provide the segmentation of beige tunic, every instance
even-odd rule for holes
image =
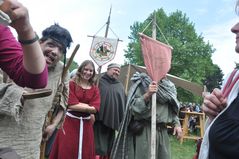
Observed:
[[[0,147],[11,147],[16,150],[19,155],[24,159],[38,159],[40,152],[40,143],[42,135],[42,127],[47,113],[52,106],[52,102],[57,89],[58,84],[59,84],[63,68],[63,63],[58,63],[54,70],[49,70],[48,79],[48,84],[47,88],[52,89],[52,95],[47,97],[29,100],[25,100],[22,117],[20,123],[17,123],[13,118],[6,116],[0,115]],[[66,81],[68,87],[69,77]]]

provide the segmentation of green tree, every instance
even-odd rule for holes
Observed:
[[[79,66],[77,62],[73,61],[70,66],[69,71],[71,72],[73,70],[78,68]],[[68,58],[67,61],[69,60]]]
[[[212,62],[211,57],[215,50],[209,42],[205,42],[202,36],[197,34],[195,30],[194,25],[185,14],[180,11],[176,11],[168,15],[164,11],[162,8],[150,14],[148,18],[143,22],[136,22],[130,27],[131,33],[129,37],[130,41],[125,52],[126,63],[130,63],[140,65],[144,65],[143,58],[141,52],[141,47],[139,41],[139,37],[138,33],[144,30],[144,34],[151,36],[152,34],[152,27],[145,28],[149,24],[155,13],[158,28],[157,33],[156,39],[164,43],[169,43],[173,47],[172,56],[173,54],[171,69],[169,73],[187,80],[200,84],[204,84],[207,77],[218,77],[214,83],[210,83],[210,87],[213,87],[214,84],[219,84],[222,79],[220,75],[221,73]],[[194,96],[191,92],[188,92],[184,90],[178,89],[178,95],[180,100],[192,101],[199,100],[199,98]],[[162,36],[161,31],[166,38],[166,39]],[[218,73],[218,76],[215,74]]]
[[[205,80],[203,81],[204,85],[206,85],[207,88],[210,93],[214,88],[221,88],[223,76],[224,76],[221,69],[216,65],[213,65],[215,66],[211,68],[214,69],[210,72],[212,73],[207,75]]]
[[[69,68],[69,70],[70,72],[75,69],[79,67],[78,63],[73,60]],[[68,62],[69,58],[66,58],[66,64]],[[63,62],[63,58],[61,61]]]

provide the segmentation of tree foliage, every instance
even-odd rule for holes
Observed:
[[[69,70],[70,72],[73,71],[73,70],[78,68],[79,66],[77,62],[73,61],[70,66]],[[69,60],[68,58],[67,61]]]
[[[78,63],[73,60],[69,68],[70,73],[72,70],[73,72],[73,70],[78,68],[79,67]],[[66,64],[69,60],[69,58],[66,58]],[[64,62],[63,58],[61,61]]]
[[[146,28],[146,27],[152,19],[155,13],[158,28],[157,31],[157,35],[156,39],[173,47],[172,55],[172,62],[171,69],[169,73],[176,76],[180,77],[199,84],[205,84],[211,88],[220,86],[223,76],[222,72],[218,66],[213,64],[211,58],[215,50],[209,42],[205,42],[203,36],[197,34],[194,27],[194,23],[190,22],[188,17],[180,11],[176,11],[168,15],[167,15],[162,8],[150,14],[148,18],[143,22],[136,22],[130,27],[131,33],[129,37],[130,41],[125,52],[126,63],[128,63],[140,65],[144,65],[138,33],[144,30],[144,34],[151,36],[152,34],[152,28],[150,27]],[[198,100],[198,97],[193,96],[192,93],[188,92],[184,90],[178,89],[179,100],[185,100],[189,101]]]
[[[213,65],[215,66],[210,69],[214,69],[211,72],[213,73],[209,74],[208,74],[203,82],[203,84],[207,86],[208,91],[210,92],[216,87],[214,86],[218,86],[218,88],[221,88],[223,75],[222,71],[217,65]]]

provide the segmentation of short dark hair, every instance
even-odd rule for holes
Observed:
[[[44,30],[42,32],[42,36],[41,41],[44,41],[48,39],[49,38],[53,40],[62,45],[63,53],[66,54],[66,48],[70,48],[71,42],[73,42],[70,32],[66,29],[62,27],[58,24],[54,23],[56,24],[52,25]]]

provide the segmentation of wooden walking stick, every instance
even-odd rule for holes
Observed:
[[[81,45],[77,44],[71,56],[63,70],[61,80],[61,82],[57,89],[57,92],[61,92],[62,93],[64,89],[64,79],[66,78],[67,72],[77,52],[80,46]],[[45,155],[46,141],[42,138],[40,146],[40,159],[45,159]],[[49,111],[47,115],[47,116],[49,120],[46,120],[46,121],[43,126],[44,126],[44,129],[49,125],[52,123],[53,117],[53,111]],[[56,99],[62,99],[58,96],[60,95],[61,97],[61,94],[57,93],[56,94],[53,101]],[[60,104],[55,104],[58,105]]]

